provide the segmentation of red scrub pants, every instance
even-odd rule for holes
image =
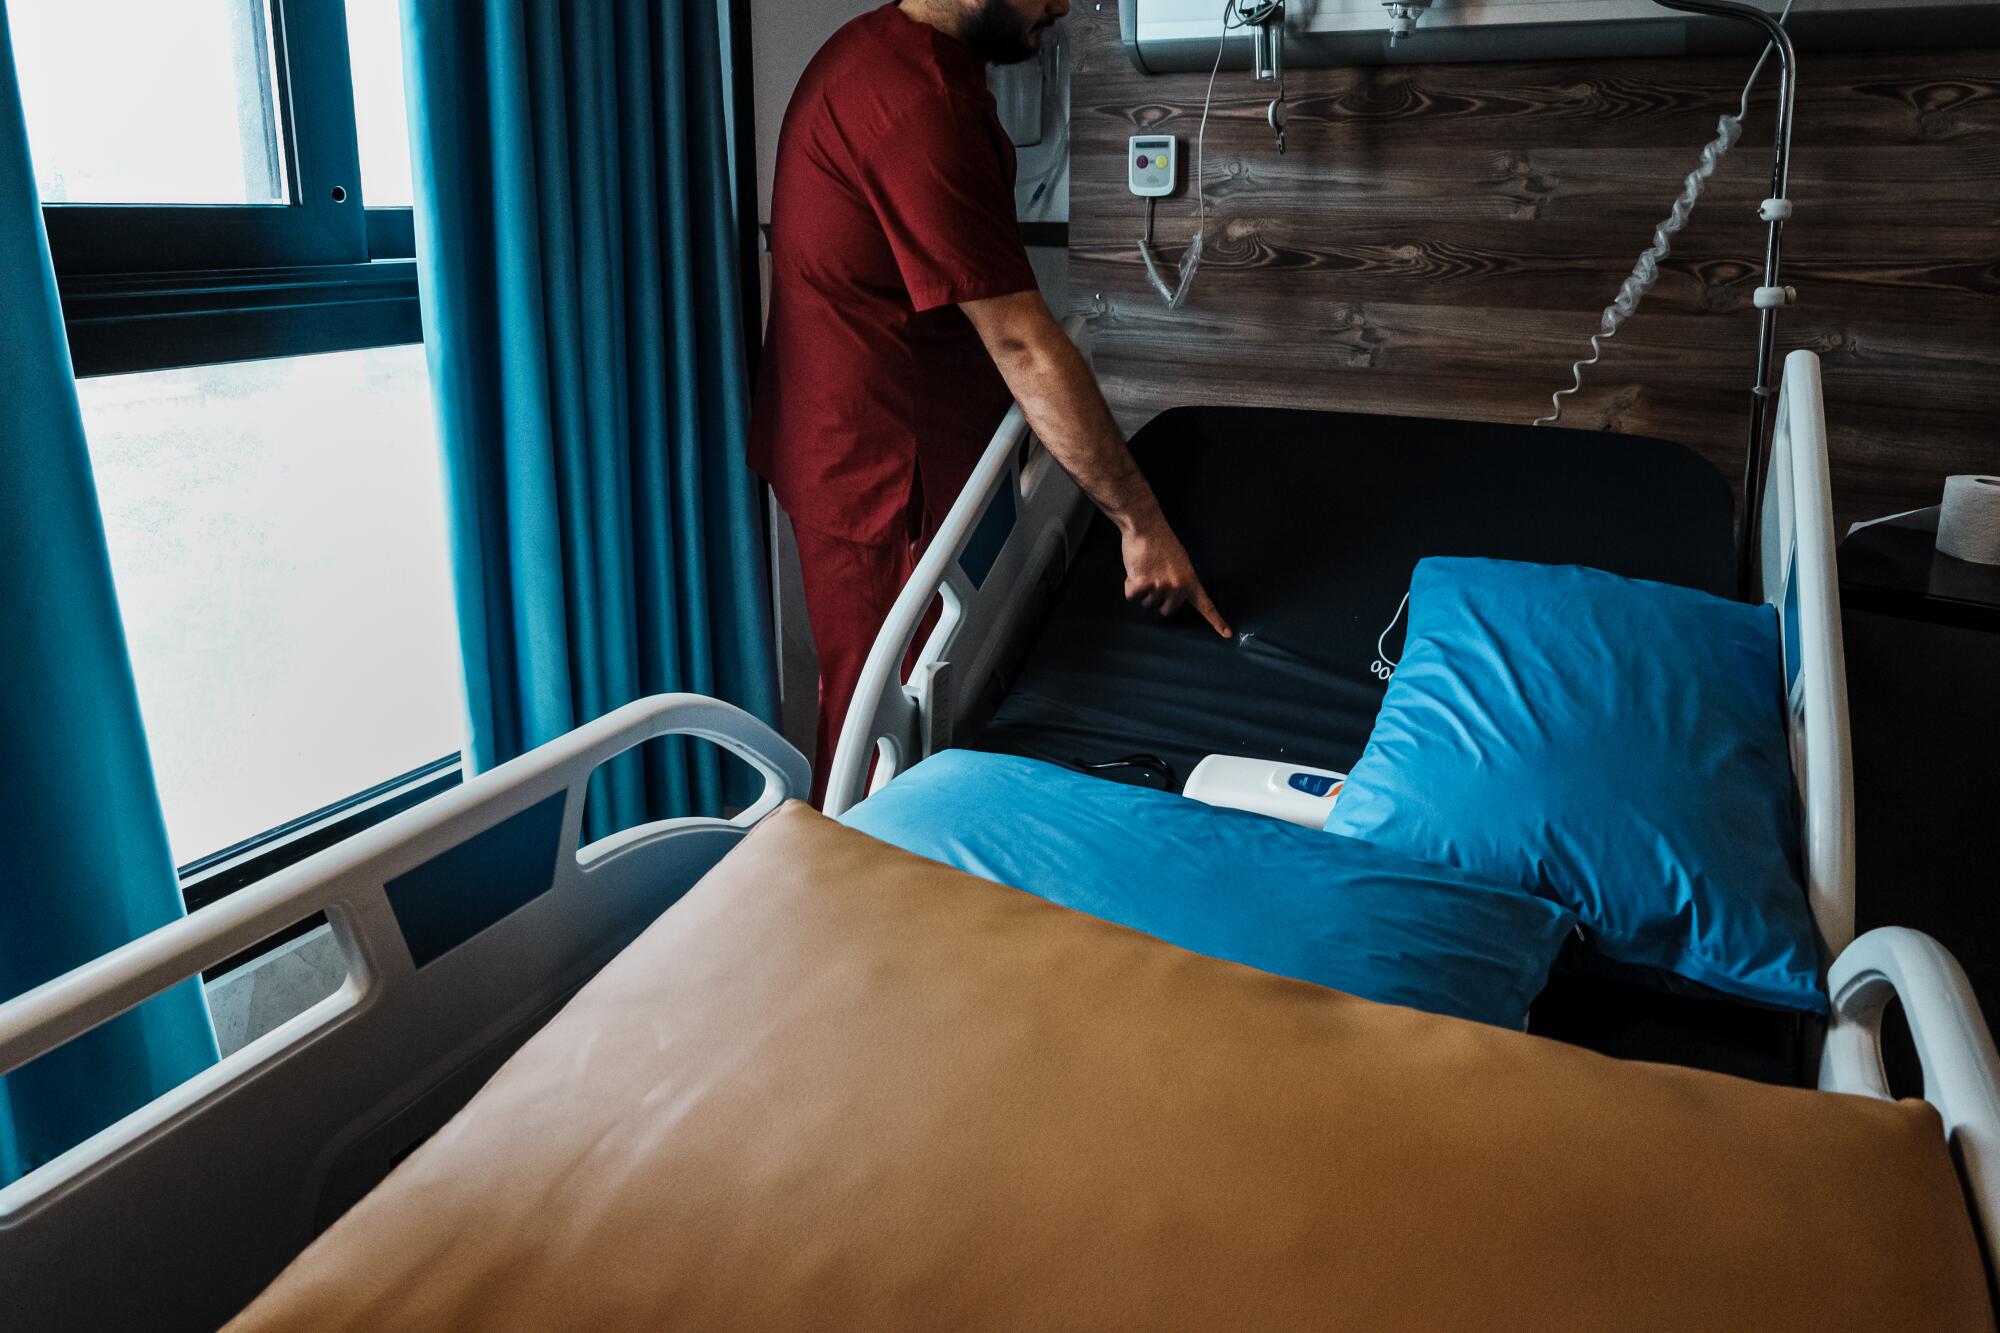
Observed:
[[[813,769],[812,804],[821,807],[842,726],[869,652],[892,607],[933,533],[933,520],[919,495],[913,495],[908,509],[907,538],[879,544],[856,542],[819,533],[795,522],[807,612],[819,661],[819,713]],[[912,642],[911,655],[919,649],[936,615],[935,605]]]

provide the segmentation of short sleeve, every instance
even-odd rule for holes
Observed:
[[[861,190],[881,223],[914,309],[919,311],[1033,289],[1037,285],[1016,222],[1012,155],[992,110],[956,95],[925,103],[860,154]]]

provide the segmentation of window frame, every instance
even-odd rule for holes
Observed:
[[[424,339],[414,260],[404,259],[347,264],[57,278],[74,373],[78,378],[423,343]]]
[[[423,341],[411,208],[368,208],[363,194],[344,0],[265,0],[271,28],[276,105],[289,201],[282,204],[227,205],[48,203],[42,206],[76,376],[85,377],[399,345]]]
[[[464,781],[462,754],[454,752],[176,868],[190,910],[207,905],[314,854],[320,850]]]

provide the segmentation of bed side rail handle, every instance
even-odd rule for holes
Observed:
[[[1926,1099],[1939,1111],[1988,1245],[2000,1239],[2000,1058],[1969,981],[1955,958],[1933,938],[1906,927],[1885,927],[1863,934],[1833,963],[1829,978],[1832,1011],[1822,1056],[1821,1089],[1886,1098],[1890,1096],[1879,1048],[1884,1012],[1892,999],[1900,1000],[1923,1069]]]
[[[897,763],[905,766],[912,757],[900,753],[908,741],[922,742],[912,729],[924,725],[898,697],[910,692],[900,686],[903,664],[933,600],[943,589],[950,594],[944,615],[929,643],[956,630],[952,600],[963,602],[968,584],[957,563],[994,496],[1041,455],[1039,451],[1017,461],[1016,452],[1033,435],[1021,406],[1011,404],[966,483],[892,607],[864,665],[832,757],[823,807],[827,814],[838,816],[866,795],[870,768],[876,759],[878,743],[887,740],[898,752]],[[1062,324],[1064,335],[1079,341],[1086,324],[1081,315],[1071,315]]]
[[[694,694],[668,694],[637,700],[255,884],[0,1004],[0,1074],[11,1072],[316,911],[365,916],[376,906],[384,880],[400,872],[413,844],[423,847],[418,859],[434,855],[529,805],[567,791],[569,828],[576,826],[589,777],[602,763],[650,739],[677,734],[708,740],[747,761],[765,777],[759,800],[728,823],[746,828],[793,796],[803,796],[810,786],[809,762],[765,724],[731,704]]]
[[[1828,459],[1828,435],[1820,363],[1815,353],[1799,349],[1786,357],[1778,412],[1773,432],[1761,526],[1763,599],[1774,607],[1784,627],[1787,665],[1797,678],[1787,683],[1787,724],[1803,806],[1803,847],[1809,904],[1829,957],[1835,956],[1853,940],[1855,920],[1852,750],[1835,550],[1836,541]]]

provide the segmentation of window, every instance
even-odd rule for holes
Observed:
[[[397,0],[187,0],[145,5],[123,0],[11,0],[6,8],[74,361],[79,375],[118,373],[176,365],[346,350],[420,340]],[[387,206],[369,206],[376,190]]]
[[[6,10],[118,593],[168,830],[191,905],[209,901],[455,781],[464,718],[439,458],[417,300],[398,0],[7,0]]]
[[[410,207],[413,202],[413,180],[406,124],[405,93],[399,25],[400,11],[398,0],[345,0],[361,178],[365,197],[371,207]]]
[[[122,613],[175,860],[190,863],[459,750],[463,728],[454,616],[444,540],[444,502],[423,348],[407,346],[88,379],[78,385]]]
[[[261,0],[209,0],[205,3],[109,6],[102,0],[15,0],[9,7],[18,58],[23,102],[36,152],[37,181],[44,203],[280,204],[287,200],[269,14]]]
[[[45,199],[50,244],[60,274],[129,273],[210,268],[365,262],[372,256],[358,171],[354,105],[341,0],[181,0],[139,5],[126,0],[11,0],[8,7],[39,181],[58,184],[61,197]]]

